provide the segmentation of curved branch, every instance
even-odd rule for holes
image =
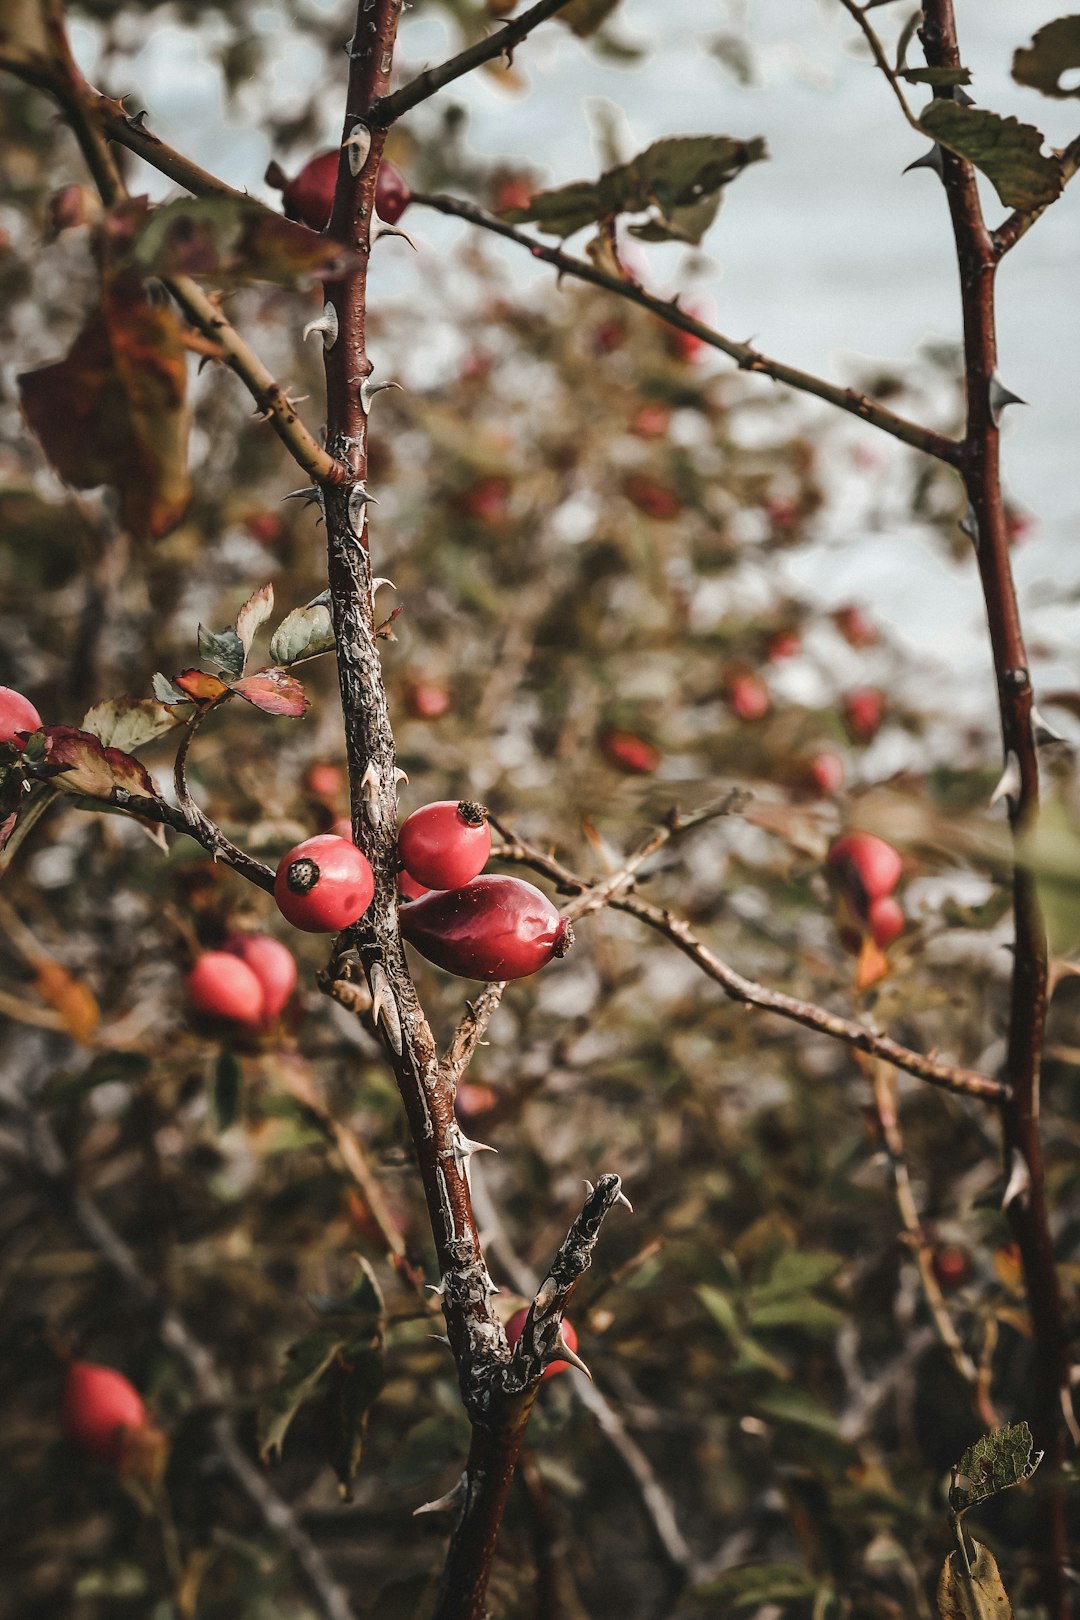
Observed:
[[[537,0],[536,4],[516,18],[507,22],[500,32],[473,44],[437,67],[426,70],[395,92],[376,101],[372,109],[371,122],[373,127],[386,130],[397,119],[453,81],[487,62],[507,53],[508,62],[513,49],[537,26],[560,10],[569,0]]]
[[[413,194],[412,201],[464,220],[524,247],[533,257],[564,274],[612,292],[734,359],[741,370],[765,375],[792,388],[818,398],[869,423],[903,442],[949,464],[957,464],[961,448],[957,441],[893,413],[855,389],[841,387],[760,353],[751,345],[728,338],[683,311],[676,300],[663,300],[646,292],[634,282],[623,281],[540,241],[484,211],[473,203],[442,194]]]
[[[637,918],[665,936],[714,980],[732,1000],[771,1012],[886,1061],[940,1088],[999,1105],[1009,1096],[1004,1084],[973,1070],[920,1054],[860,1023],[745,978],[716,955],[697,936],[687,922],[670,911],[636,895],[612,895],[606,903]],[[594,892],[594,886],[553,859],[513,835],[493,852],[497,857],[527,865],[553,880],[563,892],[584,896]],[[596,889],[604,888],[611,880],[604,880]]]

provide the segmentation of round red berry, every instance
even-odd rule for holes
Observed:
[[[491,838],[484,808],[471,801],[436,801],[420,808],[408,817],[399,829],[398,848],[401,865],[414,882],[427,889],[444,890],[456,889],[468,883],[481,872],[490,855]]]
[[[841,837],[833,842],[827,856],[827,864],[833,869],[855,908],[861,916],[866,916],[870,904],[891,894],[902,874],[903,862],[898,852],[885,841],[871,834],[856,832]]]
[[[228,951],[250,970],[260,985],[263,1001],[261,1022],[268,1025],[276,1021],[296,987],[298,974],[295,960],[287,946],[272,936],[253,933],[235,933],[227,941]]]
[[[484,980],[514,979],[532,974],[556,956],[562,956],[573,941],[572,930],[547,897],[529,883],[512,876],[494,875],[477,877],[463,887],[445,892],[434,892],[399,909],[402,935],[430,961],[459,976]]]
[[[897,900],[889,895],[873,901],[868,908],[867,919],[871,934],[878,947],[884,951],[904,930],[906,921],[902,908]]]
[[[143,1401],[128,1379],[113,1368],[88,1362],[75,1361],[68,1367],[62,1399],[62,1426],[68,1439],[92,1456],[102,1461],[116,1463],[121,1456],[126,1434],[146,1427],[147,1415]]]
[[[528,1308],[523,1308],[514,1313],[506,1324],[505,1331],[508,1343],[512,1349],[520,1339],[528,1314]],[[561,1336],[567,1348],[576,1353],[578,1348],[578,1337],[572,1323],[564,1317],[561,1324]],[[557,1359],[548,1363],[542,1375],[542,1381],[566,1371],[570,1370],[570,1364],[566,1360]]]
[[[390,161],[383,159],[378,170],[375,194],[375,210],[381,220],[392,225],[398,221],[409,205],[412,195],[406,179],[399,169]]]
[[[289,922],[304,931],[336,933],[356,922],[368,909],[374,894],[374,877],[367,858],[350,840],[330,834],[320,834],[296,845],[283,856],[277,868],[274,893],[279,909]]]
[[[250,965],[229,951],[208,951],[200,956],[186,978],[185,987],[190,1004],[197,1013],[254,1027],[262,1024],[264,1013],[264,992],[262,984]]]
[[[0,686],[0,742],[22,745],[19,733],[33,733],[41,727],[42,721],[34,705],[18,691],[5,686]]]
[[[865,743],[871,742],[882,724],[885,702],[883,693],[877,687],[864,687],[853,690],[844,696],[842,706],[844,719],[853,740]]]

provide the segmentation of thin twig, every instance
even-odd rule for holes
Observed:
[[[897,415],[855,389],[841,387],[766,356],[752,346],[724,336],[682,310],[676,301],[656,298],[632,281],[623,281],[538,240],[467,201],[443,194],[413,194],[413,202],[464,220],[518,244],[538,260],[571,277],[605,289],[654,314],[668,324],[689,333],[735,360],[741,370],[765,375],[792,388],[813,395],[865,421],[905,443],[952,465],[958,460],[960,448],[955,440]]]
[[[841,4],[857,23],[868,43],[876,64],[891,87],[906,120],[917,131],[922,133],[917,117],[913,114],[902,89],[897,75],[890,65],[880,38],[866,16],[864,9],[853,0],[841,0]]]
[[[494,981],[486,985],[479,996],[467,1004],[467,1011],[460,1021],[440,1062],[440,1071],[444,1079],[455,1088],[468,1067],[501,1000],[506,987],[506,981]]]
[[[665,936],[737,1002],[766,1010],[880,1058],[938,1087],[999,1105],[1008,1093],[1000,1082],[978,1072],[915,1052],[889,1037],[819,1006],[766,987],[739,974],[703,943],[687,922],[674,913],[636,895],[623,895],[608,899],[608,904],[633,916]],[[565,893],[588,894],[592,885],[550,856],[513,835],[505,837],[494,853],[500,858],[524,864],[552,879]]]
[[[371,120],[373,127],[384,129],[414,107],[432,96],[445,86],[476,68],[505,54],[509,64],[512,51],[534,28],[560,10],[569,0],[537,0],[536,4],[516,18],[508,21],[500,32],[473,44],[440,65],[426,70],[395,92],[378,100],[372,109]]]

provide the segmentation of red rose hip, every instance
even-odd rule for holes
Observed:
[[[515,1313],[506,1324],[505,1331],[508,1343],[512,1349],[520,1339],[528,1314],[528,1308],[522,1308]],[[567,1348],[576,1353],[579,1343],[577,1333],[569,1319],[564,1317],[561,1326],[561,1336]],[[541,1382],[570,1369],[570,1363],[564,1360],[557,1359],[548,1363],[543,1372]]]
[[[458,976],[484,980],[514,979],[530,975],[567,950],[574,939],[572,930],[547,897],[532,885],[513,876],[491,875],[478,877],[459,889],[431,894],[400,908],[402,935],[431,962]]]
[[[0,686],[0,741],[20,746],[19,733],[33,733],[41,727],[41,719],[35,707],[29,700],[16,690],[5,686]]]
[[[873,901],[868,909],[867,918],[871,934],[875,943],[883,951],[904,931],[906,920],[902,908],[897,900],[889,895]]]
[[[436,801],[420,808],[408,817],[399,829],[398,846],[401,865],[412,880],[427,889],[450,890],[466,885],[481,872],[490,854],[491,836],[483,807],[471,801]]]
[[[304,841],[286,852],[278,865],[274,889],[275,899],[283,916],[296,927],[308,932],[338,932],[356,922],[367,911],[374,893],[373,873],[365,856],[351,841],[331,834],[321,834]]]
[[[381,220],[391,225],[396,224],[411,202],[411,191],[403,173],[391,162],[384,159],[380,165],[377,177],[374,203],[376,212]]]
[[[266,183],[281,191],[284,211],[290,219],[297,220],[316,231],[326,230],[331,214],[339,164],[339,153],[336,148],[316,155],[306,163],[292,180],[287,180],[277,163],[271,163],[266,173]]]
[[[270,1025],[277,1019],[295,989],[298,976],[296,962],[287,946],[272,936],[253,933],[236,933],[227,940],[227,950],[249,969],[259,983],[263,999],[261,1022]]]
[[[903,864],[900,854],[885,841],[871,834],[853,832],[834,841],[827,855],[827,863],[836,873],[858,911],[865,916],[872,903],[890,896],[902,874]]]
[[[262,1024],[264,1013],[264,990],[259,978],[250,965],[229,951],[209,951],[200,956],[186,978],[185,987],[190,1004],[196,1012],[254,1027]]]
[[[66,1437],[90,1455],[104,1462],[118,1462],[122,1453],[126,1434],[144,1428],[147,1423],[147,1413],[141,1397],[126,1377],[111,1367],[75,1360],[68,1369],[62,1399],[62,1424]]]

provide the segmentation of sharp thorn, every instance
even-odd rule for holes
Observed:
[[[462,1473],[455,1485],[442,1498],[423,1504],[414,1511],[413,1517],[432,1512],[448,1511],[457,1507],[464,1498],[467,1490],[466,1474]]]
[[[312,608],[319,606],[331,606],[331,594],[328,587],[309,601],[305,606],[306,610]]]
[[[369,414],[372,400],[377,393],[390,389],[402,390],[402,385],[396,382],[388,380],[373,384],[368,377],[361,382],[359,396],[362,409],[365,415]]]
[[[397,237],[405,240],[414,252],[418,252],[417,246],[408,233],[397,227],[386,226],[379,230],[373,239],[373,243],[386,237]]]
[[[425,1286],[426,1291],[430,1291],[438,1297],[442,1297],[445,1292],[445,1279],[441,1279],[439,1284],[433,1285],[429,1284]]]
[[[1066,738],[1048,723],[1034,705],[1031,710],[1031,721],[1034,739],[1037,746],[1047,745],[1066,742]]]
[[[337,310],[329,299],[324,305],[322,314],[308,323],[303,329],[302,336],[304,341],[313,333],[320,332],[325,350],[331,349],[337,339],[339,327]]]
[[[354,178],[358,176],[364,167],[371,149],[372,139],[370,128],[359,122],[353,125],[347,138],[342,144],[342,149],[347,150],[350,173]]]
[[[321,489],[317,486],[308,486],[289,492],[281,498],[282,502],[289,500],[302,500],[307,504],[321,504],[322,498]]]
[[[1031,1181],[1030,1171],[1026,1162],[1018,1149],[1014,1148],[1012,1152],[1009,1178],[1002,1199],[1002,1210],[1006,1211],[1015,1200],[1020,1199],[1026,1202],[1030,1191]]]
[[[584,1179],[584,1185],[587,1190],[588,1197],[591,1197],[595,1190],[593,1183],[589,1179]]]
[[[624,1205],[633,1214],[633,1206],[624,1192],[621,1189],[616,1196],[615,1202]]]
[[[580,1371],[592,1382],[592,1374],[588,1367],[576,1352],[570,1348],[560,1333],[555,1342],[554,1353],[551,1359],[562,1359]]]
[[[410,779],[408,773],[399,767],[395,767],[394,773],[395,785],[399,782],[409,783]]]
[[[1024,404],[1028,403],[1003,385],[996,371],[991,374],[989,385],[989,403],[991,415],[995,426],[999,426],[1003,412],[1011,404]]]
[[[1011,802],[1018,801],[1022,783],[1020,763],[1016,752],[1009,750],[1003,772],[991,795],[989,802],[990,808],[1000,800],[1004,798]]]
[[[451,1347],[451,1342],[448,1336],[444,1334],[429,1334],[425,1336],[429,1339],[442,1344],[449,1348]]]
[[[929,169],[936,173],[940,179],[944,176],[944,165],[941,147],[935,143],[928,152],[905,167],[901,173],[905,174],[920,169]]]
[[[379,771],[374,761],[369,761],[360,780],[360,786],[363,796],[368,799],[376,799],[382,785]]]
[[[958,528],[970,539],[977,551],[979,547],[980,539],[978,523],[974,508],[970,503],[963,516],[959,521]]]

